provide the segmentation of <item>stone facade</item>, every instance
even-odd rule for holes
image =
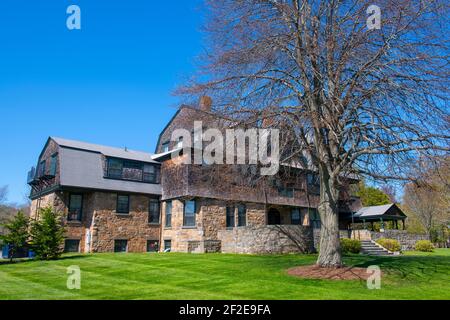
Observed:
[[[130,195],[130,212],[127,214],[119,214],[115,211],[117,198],[116,194],[98,192],[94,194],[94,209],[93,220],[92,247],[91,252],[110,252],[114,250],[114,240],[128,240],[128,252],[145,252],[147,247],[147,240],[160,240],[160,223],[149,224],[149,205],[151,197],[142,195]]]
[[[309,253],[314,251],[313,231],[311,227],[288,225],[276,225],[272,226],[260,226],[240,227],[229,230],[220,230],[218,236],[222,244],[222,253],[247,254],[274,254],[297,253]]]
[[[127,150],[112,150],[108,147],[100,146],[94,150],[82,143],[70,148],[78,150],[79,145],[84,146],[86,152],[100,154],[100,161],[88,157],[82,158],[93,162],[79,166],[78,155],[65,165],[64,151],[60,150],[55,176],[48,174],[32,180],[32,216],[36,218],[39,208],[51,206],[63,214],[67,240],[80,241],[79,251],[86,253],[115,251],[115,240],[127,240],[127,252],[146,252],[148,241],[159,241],[160,252],[170,247],[172,252],[205,253],[215,252],[256,254],[312,252],[320,243],[319,222],[316,212],[319,202],[320,189],[317,183],[317,173],[295,166],[290,167],[282,166],[278,175],[265,179],[254,179],[256,166],[248,165],[228,165],[184,164],[184,160],[190,156],[187,148],[179,157],[172,158],[165,148],[178,149],[176,141],[170,141],[175,129],[184,129],[188,136],[183,138],[183,143],[192,138],[194,121],[204,121],[205,127],[228,128],[230,122],[213,114],[205,103],[203,110],[182,106],[160,135],[155,155],[148,154],[137,156]],[[342,213],[355,212],[361,205],[360,199],[351,196],[351,186],[356,180],[346,179],[340,194],[340,208]],[[83,195],[81,221],[68,221],[71,192]],[[39,159],[39,163],[45,161],[48,170],[53,157],[58,154],[58,141],[50,138]],[[185,227],[184,214],[185,202],[193,200],[196,204],[195,225]],[[121,214],[116,212],[118,194],[124,190],[130,200],[129,213]],[[157,223],[149,224],[149,209],[150,199],[157,199],[160,203],[160,218]],[[78,167],[89,168],[94,185],[86,185],[86,176],[71,170]],[[234,208],[234,228],[227,228],[227,210],[230,206]],[[245,204],[246,212],[245,226],[239,226],[238,208]],[[66,175],[60,176],[61,170],[83,180],[64,184]],[[170,224],[166,219],[166,207],[170,201],[172,207]],[[143,183],[152,184],[154,188],[140,188]],[[121,180],[118,184],[103,184],[103,182]],[[123,175],[124,168],[135,175]],[[299,216],[292,214],[294,208],[299,210]],[[346,237],[349,232],[342,232],[340,237]],[[403,243],[409,241],[402,235]]]
[[[235,207],[235,225],[238,225],[237,208],[237,204],[213,199],[196,199],[196,205],[197,209],[196,218],[196,227],[184,227],[183,215],[184,213],[184,201],[180,200],[172,200],[172,214],[171,227],[164,227],[167,225],[165,213],[167,202],[163,202],[162,209],[163,214],[162,223],[163,227],[162,234],[162,240],[171,240],[171,247],[173,252],[191,252],[195,253],[216,252],[220,252],[221,245],[218,236],[220,231],[226,229],[226,210],[227,206],[231,206]],[[263,205],[246,203],[247,215],[247,226],[265,225],[266,221],[265,209]]]
[[[83,193],[83,204],[82,217],[81,221],[67,221],[70,192],[56,192],[33,200],[32,205],[32,217],[37,217],[36,213],[38,212],[39,208],[50,206],[54,208],[56,212],[62,214],[66,232],[65,237],[69,240],[80,240],[80,252],[86,253],[109,252],[114,252],[114,240],[128,240],[128,252],[146,252],[147,248],[147,241],[152,240],[160,241],[160,224],[149,224],[149,202],[152,197],[145,195],[130,195],[130,209],[129,214],[120,214],[116,213],[117,197],[117,193],[99,192],[87,192]]]

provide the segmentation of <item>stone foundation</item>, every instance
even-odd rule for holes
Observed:
[[[314,245],[315,251],[319,251],[320,245],[321,231],[322,230],[318,228],[314,228],[313,231]],[[340,230],[340,238],[350,238],[351,236],[351,235],[350,231],[346,230]]]
[[[241,227],[228,230],[219,231],[218,237],[222,244],[222,253],[247,254],[275,254],[298,253],[309,253],[314,251],[313,229],[309,227],[289,225],[283,225],[281,226],[263,226]]]

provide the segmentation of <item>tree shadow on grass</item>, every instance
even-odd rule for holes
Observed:
[[[402,256],[398,257],[352,257],[348,259],[352,267],[367,268],[370,266],[379,266],[383,272],[390,274],[394,274],[398,276],[402,279],[413,279],[426,277],[430,277],[436,274],[440,273],[439,268],[440,266],[444,267],[449,262],[444,262],[442,258],[438,257],[428,257],[406,256]]]

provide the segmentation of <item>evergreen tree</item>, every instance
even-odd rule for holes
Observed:
[[[364,182],[365,181],[361,181],[359,185],[359,188],[358,195],[361,199],[362,205],[365,206],[376,206],[390,204],[391,202],[389,196],[382,191],[376,188],[367,186]]]
[[[0,235],[0,239],[5,245],[9,245],[9,251],[10,261],[12,262],[14,257],[19,250],[24,249],[27,245],[27,241],[29,237],[28,229],[29,223],[29,219],[23,212],[19,211],[15,217],[8,223],[2,224],[2,225],[6,231],[6,235]]]
[[[49,207],[40,210],[39,216],[40,218],[31,224],[31,244],[37,258],[41,260],[51,260],[59,258],[63,251],[63,244],[65,231],[61,221],[61,217],[52,210],[53,209]]]

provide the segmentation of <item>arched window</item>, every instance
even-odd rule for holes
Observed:
[[[276,209],[273,208],[269,210],[268,215],[268,225],[280,225],[281,223],[281,216],[280,212]]]

